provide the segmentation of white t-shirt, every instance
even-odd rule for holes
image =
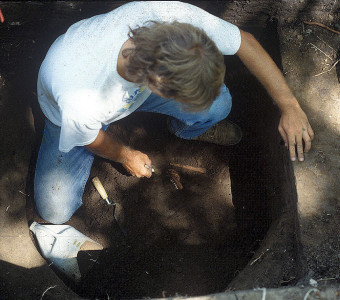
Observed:
[[[128,115],[137,109],[147,98],[151,92],[146,88],[124,80],[117,72],[117,63],[118,55],[122,46],[128,39],[129,27],[134,28],[145,25],[145,22],[152,20],[168,22],[177,21],[191,24],[204,30],[224,55],[231,55],[236,53],[240,46],[241,40],[239,28],[195,6],[181,2],[163,1],[130,2],[110,12],[77,22],[55,41],[49,50],[43,62],[39,72],[37,87],[39,103],[45,116],[54,124],[61,127],[59,146],[60,151],[67,152],[76,146],[88,145],[95,140],[102,126],[118,120]]]

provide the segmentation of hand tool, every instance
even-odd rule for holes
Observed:
[[[155,171],[154,167],[151,165],[145,164],[145,166],[144,164],[145,168],[149,169],[153,174]]]
[[[92,180],[93,183],[95,187],[99,193],[102,198],[102,199],[106,201],[108,205],[112,205],[115,206],[116,204],[117,203],[110,202],[108,198],[108,196],[101,182],[98,177],[94,177]]]
[[[180,177],[178,173],[173,169],[168,169],[166,173],[167,177],[169,177],[169,178],[171,182],[177,190],[179,189],[183,189],[183,186],[180,181]],[[157,175],[160,175],[162,172],[158,169],[151,165],[146,164],[144,165],[147,169],[151,170],[151,172]]]
[[[99,193],[102,199],[105,200],[108,205],[113,206],[113,213],[114,219],[116,223],[120,229],[122,233],[126,236],[126,231],[121,228],[116,218],[115,212],[116,210],[117,203],[111,202],[109,201],[108,196],[101,182],[97,176],[93,178],[92,181],[96,189]]]

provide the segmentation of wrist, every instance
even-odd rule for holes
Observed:
[[[277,102],[280,109],[282,113],[292,110],[298,109],[302,109],[301,108],[296,98],[294,97],[289,97],[291,98],[286,98],[282,100]]]
[[[117,156],[116,161],[122,164],[126,164],[126,163],[129,159],[131,156],[133,150],[129,147],[124,145],[123,144],[120,148],[119,152]]]

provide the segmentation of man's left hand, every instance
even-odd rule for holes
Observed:
[[[307,117],[303,110],[298,106],[292,106],[282,111],[281,117],[278,129],[284,141],[287,148],[289,149],[291,160],[294,161],[296,160],[296,152],[299,161],[304,161],[304,152],[308,152],[311,147],[311,142],[314,138],[314,134],[313,130],[310,125]],[[304,147],[302,146],[304,141]]]

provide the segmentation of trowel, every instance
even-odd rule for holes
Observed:
[[[81,277],[81,273],[78,264],[77,257],[79,250],[102,250],[103,246],[81,233],[70,225],[52,225],[40,224],[34,221],[29,228],[34,233],[43,257],[51,263],[55,267],[70,279],[80,283]]]
[[[110,201],[108,197],[107,193],[104,187],[98,177],[97,176],[93,178],[92,181],[96,189],[100,195],[101,197],[107,204],[108,205],[113,207],[113,215],[115,223],[116,223],[120,230],[126,238],[127,234],[126,231],[121,227],[116,217],[116,211],[117,203]]]

